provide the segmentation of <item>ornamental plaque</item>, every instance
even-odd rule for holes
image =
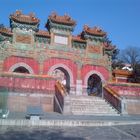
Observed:
[[[21,43],[27,44],[31,44],[31,36],[29,35],[16,35],[16,42]]]
[[[54,38],[54,42],[58,44],[67,45],[68,45],[68,37],[55,35]]]
[[[100,46],[89,46],[88,48],[88,52],[93,53],[101,54],[99,53],[101,53],[101,49]]]

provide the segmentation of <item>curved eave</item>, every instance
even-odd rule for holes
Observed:
[[[104,49],[108,51],[112,51],[116,49],[116,47],[110,46],[106,47],[108,46],[104,46]]]
[[[115,74],[117,76],[123,76],[128,77],[133,75],[133,73],[125,70],[113,70],[113,74]]]
[[[61,19],[61,21],[54,19],[50,18],[50,21],[55,23],[60,24],[71,26],[75,26],[77,24],[75,22],[71,22],[63,21]]]
[[[72,38],[73,43],[74,42],[85,43],[87,42],[85,40]]]
[[[105,34],[93,33],[85,31],[86,33],[86,34],[94,36],[103,37],[105,37],[107,35]]]
[[[13,33],[5,30],[6,31],[4,31],[0,29],[0,34],[8,36],[13,36]]]
[[[38,37],[50,38],[50,36],[42,35],[35,35]]]
[[[36,25],[39,24],[39,20],[37,21],[27,21],[20,19],[17,18],[13,16],[10,16],[10,19],[16,22],[24,24]]]
[[[50,38],[50,36],[48,35],[39,34],[35,34],[35,36],[41,37]]]
[[[113,51],[115,49],[113,48],[108,48],[104,47],[105,50],[109,51]]]
[[[39,31],[35,33],[35,36],[43,37],[50,38],[50,36],[49,32],[41,30],[39,30]]]

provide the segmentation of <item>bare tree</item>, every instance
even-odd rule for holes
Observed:
[[[135,83],[137,80],[137,76],[139,73],[137,70],[140,64],[140,49],[137,47],[133,47],[131,46],[121,51],[121,58],[120,59],[125,63],[126,63],[130,64],[133,69],[134,81]]]
[[[123,61],[116,58],[116,59],[112,61],[112,69],[117,69],[115,68],[121,69],[125,66],[124,65]]]
[[[124,49],[122,53],[122,60],[127,63],[131,64],[132,68],[135,69],[137,64],[139,64],[140,62],[140,49],[139,49],[136,47],[129,47],[125,49]]]

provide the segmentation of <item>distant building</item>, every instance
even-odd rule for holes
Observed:
[[[124,70],[133,71],[133,69],[130,64],[125,64],[124,67],[121,68]]]

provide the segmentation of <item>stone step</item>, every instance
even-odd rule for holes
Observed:
[[[119,115],[117,111],[108,104],[103,98],[92,96],[70,96],[71,98],[70,97],[71,105],[71,110],[72,114],[77,115],[100,115],[98,114],[103,115]]]
[[[83,108],[77,107],[79,108],[75,107],[72,107],[71,110],[91,110],[104,111],[111,111],[109,110],[114,111],[116,109],[110,108],[105,107],[107,108],[100,108],[96,107],[92,108],[85,107],[87,108]]]
[[[70,100],[73,101],[105,101],[105,100],[101,98],[100,99],[96,98],[98,99],[94,98],[74,98]]]
[[[84,99],[82,98],[89,99],[93,98],[96,99],[94,98],[98,99],[102,99],[102,98],[97,96],[93,96],[81,95],[70,95],[68,96],[72,99],[75,98],[73,99],[77,98],[81,98]]]
[[[76,98],[78,99],[74,98],[76,99],[70,99],[73,101],[106,101],[103,99],[96,99],[92,98],[90,99],[84,98],[86,99]]]
[[[106,112],[106,113],[110,112],[117,113],[117,111],[111,108],[101,108],[103,109],[99,108],[71,108],[72,113],[73,112],[75,111],[79,112],[77,111],[82,112],[86,112],[84,113],[89,112]]]
[[[73,102],[72,100],[71,103],[76,104],[106,104],[108,103],[104,101],[100,102],[102,101],[98,102],[100,101],[95,101],[89,102],[91,101],[87,102],[81,101],[82,102],[78,101],[77,102],[75,101]]]
[[[104,100],[71,100],[71,102],[77,102],[90,103],[95,102],[96,103],[97,102],[102,103],[103,102],[107,102]]]
[[[120,114],[114,113],[105,113],[107,112],[103,113],[97,112],[98,113],[85,112],[87,113],[83,112],[85,113],[79,112],[74,112],[71,114],[76,115],[88,115],[101,116],[120,116]]]
[[[100,102],[95,103],[95,102],[88,103],[80,102],[82,103],[78,102],[71,102],[71,105],[73,105],[77,106],[75,105],[80,106],[86,106],[84,105],[93,106],[97,106],[102,105],[100,106],[108,105],[108,106],[110,105],[105,102],[98,103]]]
[[[108,107],[112,107],[110,105],[106,103],[107,104],[93,104],[95,103],[91,104],[79,104],[71,103],[71,107],[74,107],[72,106],[77,107],[91,107],[92,108],[97,107],[101,108]]]
[[[71,109],[82,109],[80,108],[87,109],[101,109],[99,110],[108,109],[115,109],[110,106],[71,106]]]
[[[105,111],[111,110],[115,110],[112,108],[106,108],[108,107],[104,108],[100,108],[96,107],[92,108],[89,108],[85,107],[87,108],[83,108],[77,107],[79,108],[75,107],[72,107],[71,110],[95,110],[102,111],[107,110]]]
[[[114,112],[115,111],[116,113],[116,110],[112,108],[98,108],[94,107],[96,108],[71,108],[72,111],[76,111],[74,110],[79,111],[113,111]]]
[[[102,112],[100,113],[105,112],[110,112],[117,113],[116,110],[112,110],[114,109],[110,110],[106,109],[105,110],[91,109],[82,109],[76,110],[78,109],[73,109],[72,112],[92,112],[90,113],[98,112]]]
[[[105,112],[101,111],[103,112],[95,111],[97,112],[93,111],[95,112],[85,111],[87,112],[79,111],[81,112],[77,111],[74,111],[71,113],[76,114],[80,114],[78,115],[82,114],[80,115],[85,114],[116,114],[118,113],[110,112]]]
[[[85,107],[83,106],[87,106],[91,107],[89,106],[94,107],[94,106],[99,107],[97,106],[101,107],[105,107],[103,106],[107,107],[111,106],[107,103],[92,103],[88,104],[84,103],[71,103],[71,106],[80,106]]]
[[[85,114],[94,114],[92,115],[97,114],[118,114],[118,113],[107,111],[109,112],[104,111],[106,112],[101,111],[103,112],[97,111],[92,112],[90,111],[85,111],[87,112],[83,111],[78,112],[80,111],[72,111],[72,114],[80,114],[78,115],[82,114],[80,115]]]

